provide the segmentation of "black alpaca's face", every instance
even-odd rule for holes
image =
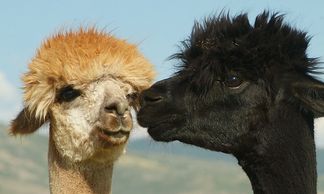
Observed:
[[[324,85],[307,76],[313,71],[316,60],[307,57],[306,51],[309,40],[305,33],[292,28],[282,22],[282,17],[275,14],[271,16],[266,12],[258,15],[253,26],[248,21],[247,13],[231,18],[225,15],[208,19],[202,24],[196,24],[189,39],[184,41],[183,50],[173,57],[181,61],[179,71],[172,77],[158,82],[141,94],[141,108],[137,117],[140,125],[147,128],[152,138],[159,141],[172,141],[176,140],[213,150],[233,153],[239,147],[252,147],[256,140],[255,136],[259,136],[263,132],[257,131],[268,123],[270,108],[280,112],[282,105],[288,104],[295,111],[304,111],[312,121],[314,114],[322,116],[324,111],[323,94]]]
[[[261,80],[260,84],[251,82],[243,77],[238,73],[232,72],[223,80],[215,81],[209,85],[195,83],[191,81],[200,78],[202,72],[197,72],[193,74],[188,74],[185,72],[180,72],[175,76],[156,83],[149,89],[143,92],[142,97],[142,108],[139,112],[138,117],[139,124],[148,128],[148,131],[152,138],[159,141],[169,141],[178,140],[182,142],[192,144],[209,149],[218,151],[229,152],[239,144],[242,137],[247,134],[251,130],[256,129],[260,123],[264,121],[266,112],[262,109],[267,106],[268,101],[266,92]]]

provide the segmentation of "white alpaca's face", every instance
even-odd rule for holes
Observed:
[[[87,159],[105,162],[115,160],[120,156],[123,151],[132,128],[132,120],[130,106],[134,97],[134,89],[128,84],[119,80],[111,78],[103,78],[89,84],[83,85],[74,85],[66,86],[59,90],[57,100],[51,108],[50,112],[52,129],[51,134],[53,137],[55,145],[61,155],[75,162],[89,160]]]

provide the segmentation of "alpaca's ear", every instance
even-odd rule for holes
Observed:
[[[296,97],[301,100],[302,104],[306,109],[311,110],[316,118],[324,116],[324,83],[314,80],[306,80],[306,81],[298,83],[293,86],[293,92],[295,96]]]
[[[11,123],[9,130],[9,133],[13,135],[19,135],[17,134],[23,135],[32,133],[42,126],[46,121],[48,119],[40,119],[35,117],[35,114],[33,114],[27,109],[29,108],[24,108]]]

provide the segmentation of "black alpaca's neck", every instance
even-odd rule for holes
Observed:
[[[315,194],[317,177],[316,168],[316,157],[313,127],[313,120],[307,121],[306,117],[293,112],[276,112],[270,116],[270,123],[265,127],[254,134],[250,140],[255,143],[249,145],[242,151],[234,155],[238,158],[239,163],[247,174],[251,182],[253,190],[255,194]]]

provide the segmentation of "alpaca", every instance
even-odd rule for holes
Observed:
[[[24,108],[12,122],[10,131],[13,135],[33,133],[45,122],[50,122],[48,159],[50,190],[52,194],[74,193],[93,194],[104,194],[111,193],[111,181],[114,162],[123,152],[132,128],[131,108],[138,109],[138,93],[149,87],[154,77],[154,72],[152,66],[138,51],[135,45],[130,44],[123,40],[117,39],[111,35],[93,28],[79,28],[81,29],[60,32],[46,40],[38,50],[36,55],[29,64],[29,71],[23,76],[24,88]]]
[[[176,140],[211,150],[218,151],[234,155],[250,180],[254,193],[281,194],[315,194],[317,177],[314,135],[314,118],[324,115],[324,85],[309,75],[317,72],[318,59],[308,57],[306,51],[310,40],[306,33],[296,29],[283,22],[284,16],[277,13],[271,14],[266,11],[257,16],[253,26],[245,13],[231,17],[225,14],[208,18],[201,24],[196,23],[189,39],[183,42],[182,50],[171,58],[180,59],[179,70],[174,76],[158,82],[143,92],[140,98],[141,107],[137,118],[140,125],[148,128],[148,132],[154,140],[167,142]]]

